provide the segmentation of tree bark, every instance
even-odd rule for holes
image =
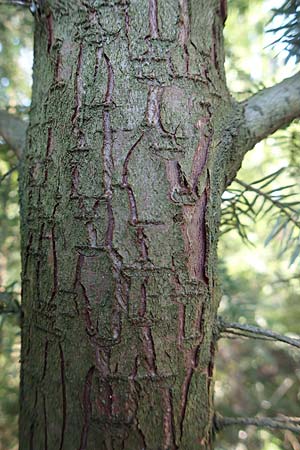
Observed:
[[[26,148],[21,175],[21,206],[23,310],[21,376],[20,450],[70,450],[213,449],[213,367],[218,328],[217,311],[220,295],[217,277],[217,247],[221,197],[233,156],[231,150],[243,115],[234,105],[225,84],[222,29],[226,18],[226,2],[217,0],[138,0],[132,1],[51,0],[41,2],[36,14],[33,98]]]

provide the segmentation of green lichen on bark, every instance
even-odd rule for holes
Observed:
[[[221,193],[225,177],[218,164],[222,139],[226,135],[219,111],[232,108],[223,72],[222,21],[219,1],[199,2],[180,0],[99,1],[95,0],[73,2],[50,0],[43,4],[36,19],[33,101],[21,185],[22,200],[23,288],[22,373],[20,435],[20,450],[43,448],[51,450],[141,449],[210,449],[212,445],[213,387],[212,381],[215,344],[213,333],[219,297],[216,274],[216,255]]]

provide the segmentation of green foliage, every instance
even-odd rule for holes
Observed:
[[[0,277],[0,286],[10,284],[19,279],[20,266],[19,226],[19,216],[18,193],[18,174],[16,168],[18,163],[15,154],[4,145],[0,149],[0,233],[0,240],[1,244],[0,255],[0,264],[2,277]]]
[[[18,109],[22,109],[29,106],[30,96],[30,83],[31,85],[30,75],[26,69],[21,70],[20,63],[30,56],[32,45],[32,18],[28,8],[21,7],[17,8],[14,6],[0,5],[0,12],[1,16],[0,25],[0,107],[4,108],[9,106]]]
[[[19,279],[20,269],[19,217],[18,194],[18,176],[16,168],[17,164],[16,155],[3,144],[0,148],[0,238],[1,245],[0,250],[0,450],[17,450],[18,398],[18,389],[19,367],[18,363],[20,346],[19,330],[20,308],[20,283]]]
[[[12,285],[8,286],[5,290],[0,292],[0,317],[3,321],[4,320],[5,314],[16,314],[20,315],[21,311],[21,307],[19,299],[19,294],[13,291],[12,289],[15,284],[14,282]]]
[[[19,230],[18,179],[18,162],[15,153],[0,139],[0,283],[0,450],[16,450],[18,446],[18,399],[20,336],[20,253]],[[32,50],[32,17],[28,8],[11,6],[0,4],[0,108],[6,108],[14,113],[18,113],[23,119],[26,115],[30,99],[30,63],[25,68],[21,66]]]
[[[300,61],[300,0],[285,0],[280,7],[272,9],[273,15],[271,21],[274,25],[278,21],[281,24],[267,31],[273,33],[278,36],[271,45],[279,43],[283,45],[287,53],[286,62],[291,58],[295,58],[296,63]]]
[[[280,177],[286,169],[282,168],[260,179],[247,183],[237,178],[232,186],[224,193],[221,234],[234,230],[237,232],[244,242],[251,243],[248,234],[250,224],[262,219],[268,223],[269,232],[265,240],[265,245],[268,245],[272,240],[276,239],[279,243],[279,258],[286,252],[290,251],[290,265],[294,263],[300,253],[300,201],[298,192],[294,192],[295,184],[282,185],[280,183],[274,186],[274,182]]]
[[[20,350],[19,321],[15,315],[1,315],[0,320],[0,400],[0,450],[17,450],[18,446],[17,436],[18,432],[18,407],[19,375],[19,356]]]
[[[292,178],[293,176],[299,185],[300,179],[300,121],[297,120],[286,129],[278,131],[275,136],[276,143],[287,153],[288,157],[288,165]]]
[[[222,257],[220,272],[223,288],[223,296],[219,311],[220,315],[230,321],[253,324],[272,329],[284,334],[291,333],[299,334],[300,313],[299,309],[300,283],[298,246],[299,232],[299,201],[300,163],[300,126],[299,121],[278,132],[247,155],[238,176],[238,182],[234,182],[224,196],[223,206],[222,233],[218,253]],[[249,339],[220,339],[217,353],[215,395],[217,410],[225,416],[253,416],[257,414],[264,416],[275,416],[279,413],[299,417],[300,388],[299,352],[281,344]],[[292,74],[297,69],[292,64],[296,59],[290,58],[288,68],[283,63],[282,43],[277,43],[269,47],[271,33],[264,38],[262,34],[258,34],[258,29],[270,22],[272,14],[267,6],[273,7],[275,2],[232,0],[229,4],[229,16],[225,30],[227,43],[227,79],[231,90],[239,100],[243,100],[265,86],[269,86]],[[219,434],[216,450],[294,450],[300,446],[298,438],[290,433],[260,430],[253,427],[242,428],[234,427]],[[295,222],[287,221],[289,215]],[[295,264],[290,264],[296,256]],[[280,169],[284,165],[287,169]]]

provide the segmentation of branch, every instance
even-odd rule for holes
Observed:
[[[18,169],[18,165],[16,166],[14,166],[2,176],[0,178],[0,184],[9,176],[16,170]]]
[[[245,182],[239,179],[235,178],[235,182],[242,186],[247,190],[254,192],[268,200],[271,203],[279,209],[282,213],[282,214],[286,216],[290,222],[292,222],[295,226],[299,228],[300,226],[300,225],[299,221],[294,217],[298,215],[298,213],[295,209],[282,204],[279,200],[277,200],[269,194],[265,192],[260,189],[256,188],[252,185]],[[292,212],[290,213],[289,211],[288,213],[288,209]],[[294,216],[292,215],[294,212]]]
[[[16,299],[21,295],[15,292],[9,292],[3,291],[5,292],[0,292],[0,315],[7,314],[20,314],[21,312],[21,305],[19,301]]]
[[[27,6],[27,8],[30,4],[30,1],[24,0],[0,0],[0,5],[10,5],[23,6]]]
[[[26,123],[17,117],[1,109],[0,114],[0,134],[4,140],[11,148],[16,154],[19,160],[20,159],[24,149],[26,136],[26,131],[27,127]]]
[[[286,126],[296,118],[300,117],[300,71],[298,73],[269,88],[265,88],[241,103],[237,104],[237,109],[242,108],[243,112],[243,123],[239,126],[239,131],[235,139],[230,160],[230,166],[228,167],[227,186],[235,177],[237,172],[241,166],[245,154],[255,146],[259,142],[279,129]]]
[[[234,322],[226,322],[219,318],[219,328],[221,333],[223,332],[236,335],[250,338],[253,337],[259,339],[259,338],[263,339],[267,338],[271,340],[283,342],[290,345],[295,347],[300,348],[300,339],[294,339],[287,336],[282,335],[278,333],[268,329],[264,329],[256,326],[248,325],[244,325]],[[240,330],[236,331],[233,330]]]
[[[256,417],[223,417],[219,415],[216,415],[214,420],[215,422],[215,430],[219,431],[228,426],[240,425],[247,426],[252,425],[261,428],[265,428],[283,430],[288,430],[300,434],[300,418],[288,417],[278,418]]]
[[[275,283],[273,284],[284,283],[288,283],[293,280],[300,280],[300,273],[299,275],[295,275],[288,278],[279,278],[273,282]]]
[[[246,124],[249,133],[249,137],[246,146],[249,150],[257,143],[280,128],[286,126],[294,119],[300,116],[300,72],[291,77],[286,79],[270,88],[264,89],[251,97],[242,103],[244,107]]]

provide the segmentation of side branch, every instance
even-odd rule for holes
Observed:
[[[230,162],[230,167],[228,167],[227,186],[235,177],[237,172],[241,166],[245,154],[250,150],[259,142],[277,130],[287,125],[296,118],[300,117],[300,72],[269,88],[265,88],[244,101],[235,105],[242,116],[242,120],[239,127],[239,131],[234,140]]]
[[[242,103],[244,108],[245,122],[248,133],[248,140],[245,147],[250,150],[255,144],[274,132],[278,129],[288,125],[294,119],[300,116],[300,72],[299,72],[291,77],[286,79],[272,87],[264,89],[251,97]]]
[[[278,333],[268,329],[264,329],[260,327],[249,325],[244,325],[234,322],[226,322],[219,318],[219,329],[221,334],[223,333],[234,334],[240,336],[251,338],[261,339],[265,339],[283,342],[290,345],[295,347],[300,348],[300,339],[294,339],[287,336],[282,335]]]
[[[271,418],[263,417],[223,417],[219,415],[215,415],[215,427],[216,431],[220,431],[224,428],[228,426],[247,426],[252,425],[260,428],[264,428],[282,430],[288,430],[300,434],[300,418],[294,417]]]
[[[30,1],[26,0],[0,0],[0,5],[11,5],[22,6],[26,7],[30,6]]]
[[[16,154],[19,160],[20,159],[25,145],[26,133],[27,126],[25,122],[11,114],[3,110],[0,113],[0,134],[4,140],[12,149]]]

